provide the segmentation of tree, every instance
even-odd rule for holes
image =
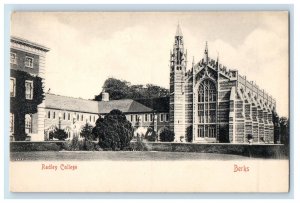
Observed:
[[[131,84],[124,80],[121,80],[113,78],[109,78],[104,82],[103,89],[110,95],[110,99],[114,100],[123,99],[127,97],[129,90],[129,85]],[[95,97],[95,100],[101,101],[102,98],[100,93],[99,95]]]
[[[280,117],[279,121],[280,131],[280,142],[283,144],[289,144],[289,122],[288,118],[284,117]]]
[[[68,134],[62,129],[60,129],[56,127],[53,132],[50,132],[49,137],[52,137],[59,140],[65,140],[68,136]]]
[[[155,98],[164,97],[169,95],[169,91],[166,89],[156,85],[151,84],[147,84],[145,90],[145,94],[143,96],[146,98]]]
[[[96,126],[94,127],[92,133],[93,131],[94,136],[99,138],[99,143],[100,147],[104,149],[119,150],[123,150],[129,147],[130,146],[130,142],[133,137],[133,132],[134,132],[133,128],[131,124],[126,118],[126,117],[120,110],[114,109],[108,114],[103,118],[99,118],[96,122]]]
[[[94,140],[95,138],[93,132],[92,134],[93,128],[94,127],[89,124],[87,122],[82,129],[80,133],[81,137],[83,137],[87,140]]]
[[[170,96],[169,95],[169,90],[156,85],[151,84],[147,84],[145,87],[142,85],[130,85],[132,84],[127,81],[113,78],[109,78],[104,82],[103,89],[110,95],[110,99],[114,100],[125,99],[139,99],[143,98],[145,99]],[[97,101],[101,101],[102,97],[100,93],[99,95],[95,96],[95,100]]]
[[[272,111],[272,119],[274,126],[274,143],[279,143],[281,142],[280,133],[281,135],[280,130],[280,120],[278,114],[274,111]]]
[[[166,128],[160,133],[160,140],[163,142],[173,142],[175,137],[175,136],[174,132]]]

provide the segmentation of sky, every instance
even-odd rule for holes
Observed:
[[[104,82],[108,77],[112,77],[128,81],[132,84],[155,84],[169,89],[169,63],[170,51],[173,46],[177,24],[179,23],[183,34],[184,44],[188,54],[188,62],[187,69],[191,68],[192,59],[194,56],[196,62],[202,59],[204,54],[205,42],[208,41],[209,56],[216,59],[219,53],[219,62],[231,69],[237,69],[239,74],[247,76],[248,81],[254,81],[257,85],[275,98],[277,105],[277,111],[280,116],[288,116],[288,85],[289,81],[288,46],[289,41],[288,22],[288,12],[217,12],[69,12],[14,12],[11,17],[11,35],[24,38],[49,47],[46,59],[45,90],[51,89],[51,93],[88,99],[92,99],[101,92]]]

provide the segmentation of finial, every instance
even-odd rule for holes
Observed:
[[[207,65],[208,63],[208,44],[206,40],[205,51],[204,52],[205,58],[204,56],[205,62]]]
[[[183,36],[182,33],[179,23],[179,20],[178,23],[177,28],[175,36]]]

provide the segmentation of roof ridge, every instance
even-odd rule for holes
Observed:
[[[57,96],[70,98],[75,99],[83,100],[88,101],[99,102],[99,101],[88,99],[81,98],[77,97],[68,96],[66,95],[62,95],[51,93],[45,93],[45,95],[49,94],[47,95],[53,95]]]

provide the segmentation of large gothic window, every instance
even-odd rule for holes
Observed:
[[[202,81],[199,87],[198,96],[198,120],[199,124],[198,127],[197,136],[200,138],[208,137],[211,138],[215,138],[216,136],[216,107],[217,101],[216,87],[214,83],[210,80],[206,80]]]

